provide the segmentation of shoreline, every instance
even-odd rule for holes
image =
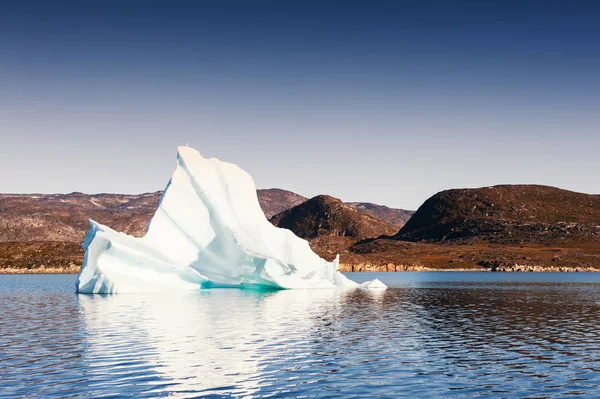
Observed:
[[[74,266],[76,267],[45,267],[26,269],[28,268],[0,268],[0,274],[37,274],[79,274],[80,267]]]
[[[373,267],[354,267],[349,270],[341,265],[339,271],[343,273],[399,273],[422,272],[459,272],[496,273],[576,273],[593,273],[600,272],[600,269],[592,268],[574,267],[556,267],[552,268],[536,266],[526,267],[515,269],[502,269],[498,270],[470,268],[434,268],[422,266],[411,266],[397,270],[385,270],[382,266],[381,268]],[[0,269],[0,275],[18,275],[41,274],[78,274],[80,269],[74,270],[71,268],[41,268],[31,269],[9,268]]]
[[[552,266],[528,265],[522,265],[516,264],[512,266],[502,266],[487,268],[450,268],[437,268],[421,265],[397,265],[390,263],[384,265],[362,264],[348,264],[340,263],[339,271],[344,272],[443,272],[510,272],[508,273],[518,272],[600,272],[600,268],[576,266]]]

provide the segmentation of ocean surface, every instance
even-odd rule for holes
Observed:
[[[256,398],[415,397],[419,398],[484,397],[489,398],[600,397],[600,273],[347,273],[355,281],[378,278],[390,286],[387,290],[339,291],[330,290],[258,292],[233,289],[216,289],[183,294],[90,296],[74,294],[75,275],[0,275],[0,398],[150,398],[241,397]]]

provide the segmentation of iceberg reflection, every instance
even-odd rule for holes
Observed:
[[[251,395],[277,379],[278,362],[302,362],[305,357],[314,357],[315,340],[340,335],[341,329],[334,324],[344,321],[342,305],[354,291],[326,290],[294,290],[263,292],[226,289],[211,289],[194,293],[161,295],[149,294],[102,296],[79,296],[87,333],[85,360],[89,365],[90,381],[94,380],[94,373],[102,374],[110,361],[111,371],[116,367],[121,371],[114,377],[123,380],[123,384],[135,383],[141,377],[153,395],[177,393],[178,397],[195,397],[199,394]],[[373,302],[379,302],[382,297],[374,292]],[[116,389],[123,385],[115,384]]]

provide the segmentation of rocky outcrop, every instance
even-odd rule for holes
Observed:
[[[340,265],[340,271],[347,272],[441,272],[508,272],[600,272],[600,267],[556,267],[517,265],[505,267],[500,267],[496,269],[482,268],[438,268],[419,265],[409,265],[389,263],[385,264],[367,263],[344,263]]]
[[[577,266],[573,267],[568,267],[564,266],[560,267],[549,266],[531,265],[524,265],[514,264],[516,265],[505,267],[504,265],[491,271],[502,272],[596,272],[600,271],[600,268],[588,267],[581,267]]]
[[[340,271],[347,272],[418,272],[451,271],[455,272],[470,271],[468,272],[477,271],[485,272],[490,270],[483,269],[461,268],[445,268],[441,269],[419,265],[410,265],[389,263],[385,264],[369,263],[344,263],[340,265]]]

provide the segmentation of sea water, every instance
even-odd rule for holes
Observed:
[[[600,273],[347,273],[348,277],[358,282],[378,278],[391,287],[386,290],[306,290],[257,292],[234,289],[210,289],[182,294],[75,295],[74,291],[75,275],[0,275],[0,398],[155,397],[195,398],[200,397],[401,397],[600,397]]]

